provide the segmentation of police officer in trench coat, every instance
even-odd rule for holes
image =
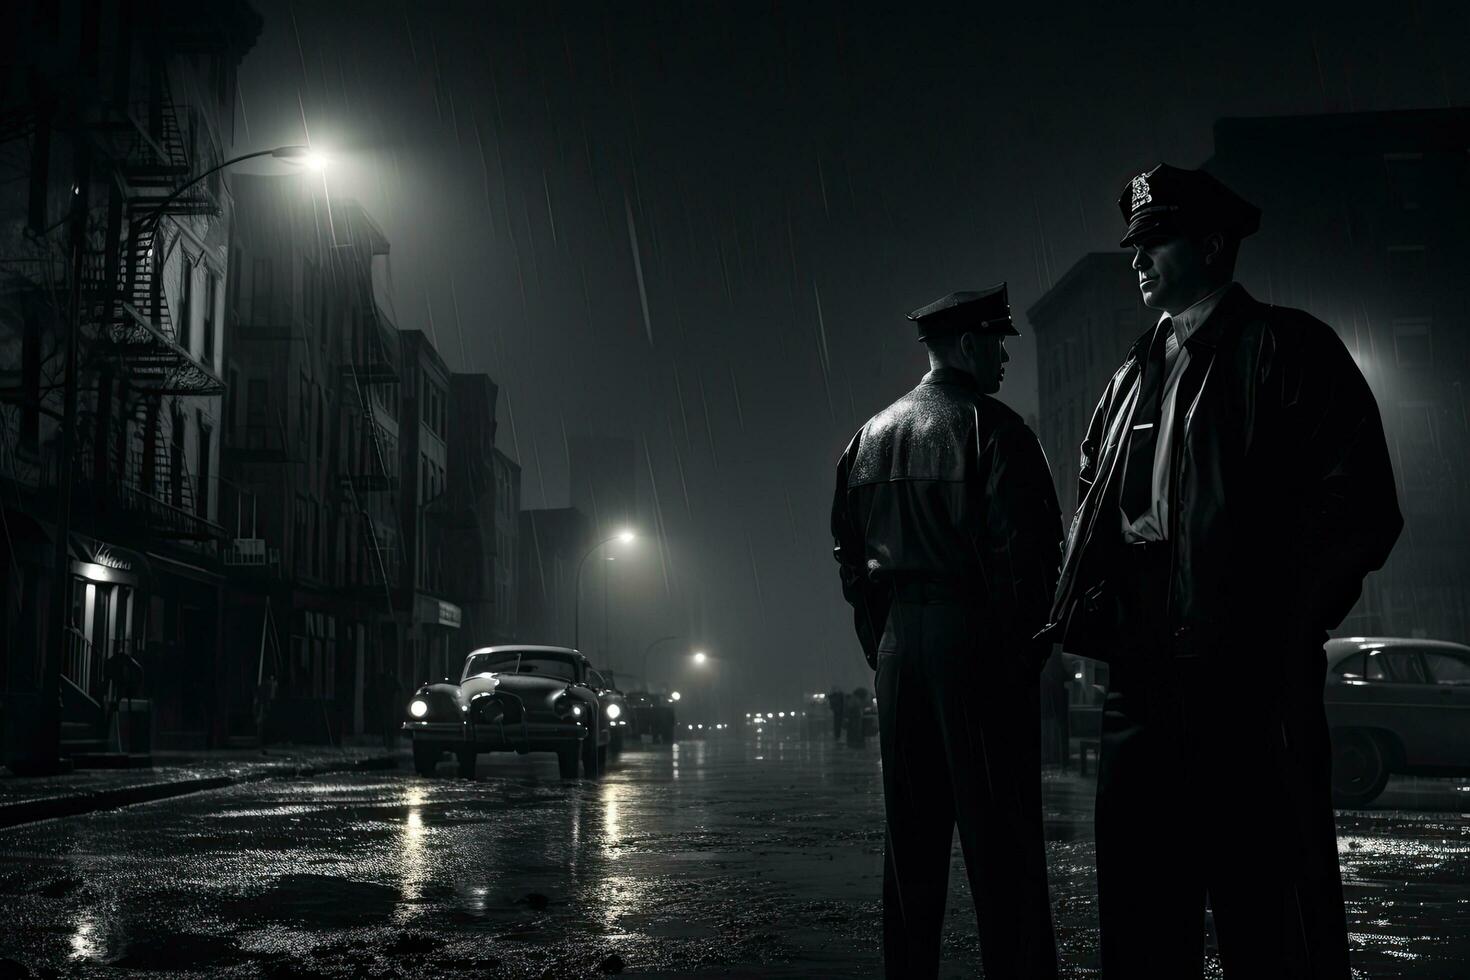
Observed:
[[[1048,648],[1031,639],[1046,619],[1059,561],[1062,524],[1051,475],[1037,439],[1018,415],[994,398],[1005,371],[1004,337],[1015,336],[1004,283],[987,290],[953,294],[909,315],[928,349],[931,368],[916,388],[870,420],[847,446],[838,467],[831,523],[844,594],[853,607],[857,633],[876,679],[887,827],[883,895],[883,945],[886,976],[914,980],[937,976],[953,831],[957,823],[974,904],[987,978],[1045,978],[1057,975],[1040,808],[1038,673]]]
[[[1082,443],[1078,510],[1072,522],[1047,638],[1060,638],[1065,650],[1110,662],[1110,685],[1104,709],[1095,818],[1103,974],[1110,980],[1201,977],[1206,900],[1213,916],[1226,977],[1349,978],[1347,939],[1330,792],[1330,750],[1323,706],[1324,641],[1358,599],[1365,575],[1383,565],[1402,527],[1378,406],[1353,360],[1333,329],[1302,311],[1261,304],[1232,279],[1238,246],[1259,224],[1260,212],[1209,174],[1160,165],[1131,179],[1118,200],[1143,302],[1161,313],[1105,387]]]

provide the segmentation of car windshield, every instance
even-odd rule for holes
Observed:
[[[507,650],[491,653],[477,653],[467,659],[463,676],[468,677],[488,672],[545,676],[567,681],[576,681],[575,667],[572,662],[555,655],[528,651]]]

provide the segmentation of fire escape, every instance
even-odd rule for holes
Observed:
[[[370,257],[356,254],[357,245],[343,246],[339,269],[355,296],[357,308],[362,312],[361,329],[349,347],[348,355],[342,367],[343,397],[356,408],[360,430],[347,459],[340,486],[348,509],[356,515],[371,571],[381,586],[390,611],[392,607],[392,589],[398,584],[400,536],[389,521],[397,522],[396,493],[398,482],[391,458],[395,451],[385,446],[385,434],[375,406],[375,392],[383,385],[397,385],[400,380],[395,352],[389,350],[389,338],[396,338],[396,329],[384,323],[372,291]]]
[[[185,131],[161,70],[150,77],[148,100],[127,107],[105,106],[93,131],[121,177],[121,201],[114,200],[103,251],[89,262],[88,294],[93,298],[84,311],[83,329],[92,342],[89,367],[109,370],[140,398],[130,421],[137,436],[120,461],[124,471],[113,491],[123,510],[154,534],[178,540],[210,541],[227,537],[222,528],[198,514],[198,496],[209,488],[197,488],[187,466],[180,423],[164,416],[165,396],[217,396],[224,392],[224,382],[207,366],[194,358],[182,343],[163,288],[164,273],[183,236],[176,224],[186,218],[218,216],[222,210],[206,183],[188,184],[196,169],[189,150],[193,129]]]

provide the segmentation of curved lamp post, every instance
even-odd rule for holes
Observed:
[[[623,529],[615,534],[594,544],[585,551],[578,562],[574,583],[574,639],[573,648],[580,650],[580,602],[581,592],[580,583],[583,569],[588,558],[603,547],[613,542],[630,543],[636,538],[636,534],[630,529]]]
[[[680,635],[668,635],[659,638],[648,644],[643,654],[641,664],[641,676],[646,687],[651,688],[650,679],[647,672],[647,667],[650,656],[654,649],[666,642],[673,640],[679,639]]]
[[[304,145],[286,145],[243,154],[224,161],[192,177],[154,205],[138,220],[133,222],[130,231],[130,256],[135,250],[138,239],[144,227],[155,231],[165,209],[189,189],[221,170],[247,160],[268,156],[280,159],[302,162],[311,169],[320,171],[325,168],[327,161],[323,155]],[[129,269],[130,285],[136,272],[136,264],[131,264]]]

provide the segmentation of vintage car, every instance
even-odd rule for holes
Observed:
[[[605,768],[609,746],[626,722],[622,696],[578,651],[563,647],[512,645],[475,649],[466,658],[459,682],[424,683],[410,700],[402,730],[411,738],[415,771],[429,777],[446,751],[455,757],[461,777],[472,777],[478,753],[500,751],[556,753],[563,778],[575,778],[580,763],[583,774],[595,778]]]
[[[1324,699],[1333,745],[1332,789],[1335,801],[1342,806],[1364,806],[1378,797],[1391,774],[1438,775],[1470,775],[1470,646],[1424,639],[1353,637],[1328,641]]]
[[[627,703],[631,717],[628,734],[635,741],[641,741],[641,737],[647,733],[653,743],[672,743],[676,738],[676,720],[675,702],[669,694],[640,691],[634,691],[627,694]]]

